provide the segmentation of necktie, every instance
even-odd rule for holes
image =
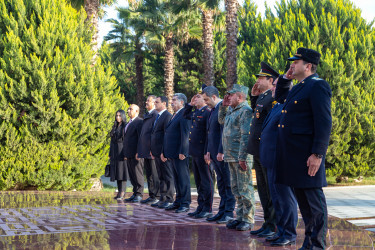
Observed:
[[[131,119],[126,126],[125,129],[125,134],[127,130],[129,125],[132,121]]]
[[[159,119],[160,115],[161,114],[158,114],[154,122],[153,127],[154,128],[158,119]]]

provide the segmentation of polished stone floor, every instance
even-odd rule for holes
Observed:
[[[247,232],[240,232],[226,229],[225,226],[207,222],[202,219],[189,218],[185,214],[178,214],[144,205],[113,201],[113,194],[102,192],[31,192],[1,192],[0,199],[0,249],[222,249],[226,250],[243,249],[297,249],[302,245],[304,231],[303,222],[299,220],[297,244],[283,248],[276,248],[272,247],[262,239],[252,236]],[[329,216],[327,243],[330,249],[374,249],[375,233],[364,230],[344,220]],[[262,211],[257,203],[255,228],[262,226]],[[215,198],[214,207],[217,208],[219,199]],[[197,205],[193,202],[192,209]]]

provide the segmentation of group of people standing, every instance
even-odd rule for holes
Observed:
[[[330,105],[331,91],[327,82],[319,78],[316,71],[321,55],[313,49],[299,48],[293,57],[287,59],[293,62],[285,74],[281,75],[265,62],[261,62],[261,69],[250,95],[251,107],[247,101],[249,88],[235,84],[221,100],[217,88],[213,86],[205,86],[188,102],[185,94],[177,93],[172,98],[173,115],[167,111],[168,99],[164,96],[148,96],[146,103],[147,112],[142,120],[139,116],[139,107],[133,103],[128,110],[129,121],[127,122],[124,110],[116,111],[116,120],[111,132],[111,143],[110,152],[111,168],[110,175],[111,181],[117,181],[118,189],[117,199],[124,199],[126,183],[129,179],[133,187],[133,195],[124,201],[131,202],[139,202],[178,213],[189,212],[191,200],[189,165],[189,155],[198,194],[196,210],[186,215],[197,218],[204,218],[208,221],[225,224],[227,228],[241,231],[252,230],[254,225],[255,203],[251,169],[255,168],[258,192],[264,213],[264,222],[261,228],[249,232],[253,235],[266,238],[272,246],[282,246],[295,244],[298,217],[297,203],[305,225],[305,238],[301,249],[326,249],[325,240],[327,232],[327,208],[322,187],[327,185],[325,174],[324,160],[328,145],[332,122]],[[218,212],[213,215],[212,208],[214,189],[214,174],[215,172],[220,201]],[[144,178],[143,167],[146,175],[149,192],[149,198],[143,199]],[[293,87],[292,79],[297,79],[298,84]],[[234,211],[236,203],[237,204],[236,217]]]

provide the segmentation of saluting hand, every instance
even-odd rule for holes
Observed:
[[[181,160],[183,160],[187,157],[183,154],[179,154],[179,159]]]
[[[248,170],[247,169],[246,161],[239,161],[239,164],[242,170],[244,171]]]
[[[292,68],[290,67],[286,73],[285,76],[287,78],[290,80],[295,79],[294,75],[293,74]]]
[[[195,106],[195,103],[196,95],[194,95],[191,100],[190,104],[191,106]]]
[[[259,89],[259,84],[255,83],[251,91],[251,95],[254,96],[259,96],[261,93]]]
[[[226,94],[228,95],[225,95],[223,100],[222,103],[223,106],[229,106],[230,104],[230,99],[229,101],[230,95]]]
[[[307,161],[308,173],[309,176],[315,176],[315,175],[319,169],[322,161],[322,158],[318,158],[313,153],[308,159]]]

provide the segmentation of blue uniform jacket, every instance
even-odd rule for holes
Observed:
[[[218,116],[219,108],[222,103],[221,101],[217,106],[210,111],[210,114],[208,118],[207,125],[207,136],[205,148],[205,155],[208,151],[209,152],[212,158],[216,159],[217,154],[219,153],[223,153],[222,138],[223,125],[219,124],[218,120]]]
[[[178,159],[180,153],[188,157],[189,141],[189,132],[191,121],[186,119],[183,117],[184,109],[182,109],[176,114],[174,118],[170,120],[166,127],[165,132],[163,146],[163,151],[164,157],[172,159]]]
[[[210,111],[207,106],[203,107],[200,109],[195,109],[193,112],[193,106],[186,104],[184,114],[185,119],[191,120],[191,123],[189,135],[189,155],[196,157],[202,157],[203,159],[204,153],[206,140],[207,134],[206,135],[207,125],[207,121],[210,114]]]
[[[290,90],[286,98],[278,126],[278,143],[276,155],[278,164],[276,182],[298,188],[313,188],[322,187],[327,185],[324,165],[325,157],[323,157],[321,166],[315,176],[312,177],[308,175],[307,161],[311,154],[320,154],[325,156],[328,145],[332,125],[331,108],[331,89],[327,82],[319,78],[317,74],[312,74]],[[281,76],[277,85],[275,100],[279,100],[277,95],[281,95],[289,89],[284,86],[290,82]]]
[[[259,151],[260,155],[260,159],[262,166],[268,169],[272,169],[275,168],[275,163],[277,143],[277,138],[278,126],[281,114],[281,111],[284,105],[277,103],[275,105],[267,116],[263,124],[260,142]]]

